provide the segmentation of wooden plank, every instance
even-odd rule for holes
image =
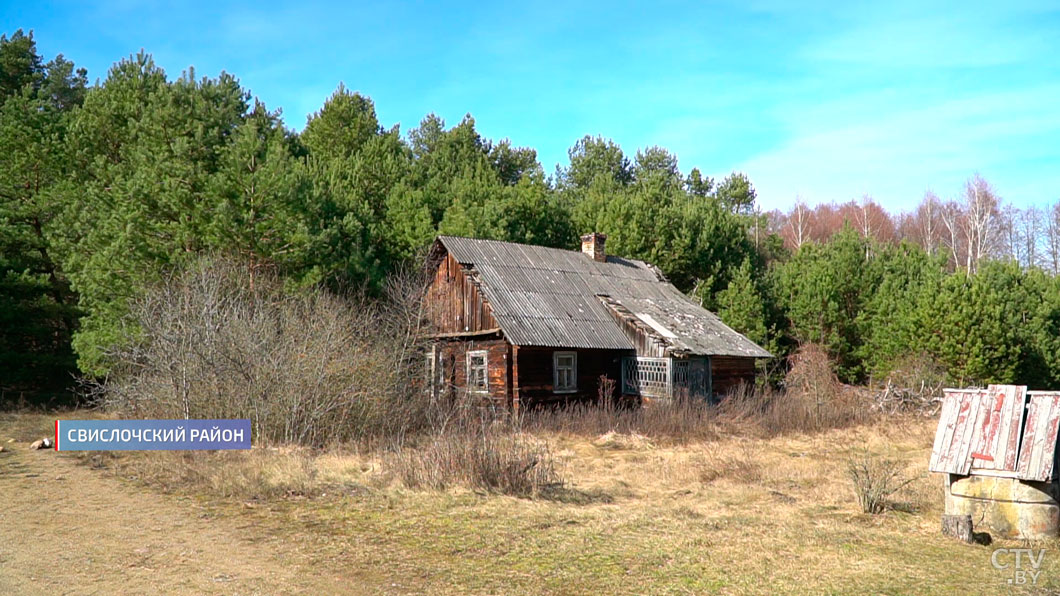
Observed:
[[[518,416],[521,405],[521,388],[519,378],[519,346],[511,345],[511,360],[512,376],[511,383],[512,399],[511,406],[513,415]]]
[[[968,475],[971,467],[971,455],[976,435],[975,428],[983,422],[981,403],[987,391],[959,391],[945,390],[944,401],[931,458],[929,469],[934,472]]]
[[[937,428],[930,459],[929,470],[937,472],[946,472],[945,456],[948,452],[948,448],[952,440],[952,436],[955,424],[956,413],[961,399],[960,395],[949,390],[945,390],[943,401],[940,411],[939,423]]]
[[[990,456],[980,452],[988,447],[983,444],[989,431],[990,421],[994,416],[995,408],[1003,408],[1003,398],[999,400],[996,394],[986,391],[980,392],[977,399],[973,398],[972,407],[975,413],[969,412],[968,422],[960,449],[956,452],[958,461],[963,463],[962,474],[969,474],[974,463],[973,454]]]
[[[1016,471],[1018,459],[1020,437],[1024,428],[1027,399],[1027,386],[1019,386],[1017,392],[1007,411],[1011,419],[1007,434],[1003,435],[1002,451],[999,455],[1004,463],[1003,471]]]
[[[980,422],[973,427],[974,436],[971,457],[971,470],[1016,471],[1019,437],[1022,426],[1026,399],[1027,386],[991,385],[980,399]]]
[[[438,339],[453,338],[469,338],[479,336],[484,336],[496,334],[500,334],[501,329],[499,327],[487,329],[468,331],[461,331],[447,332],[431,334],[425,337]]]
[[[1054,471],[1057,435],[1060,428],[1060,392],[1033,392],[1029,397],[1024,434],[1021,444],[1017,468],[1017,473],[1021,479],[1044,482],[1051,480]]]

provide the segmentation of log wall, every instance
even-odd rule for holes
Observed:
[[[442,394],[453,400],[467,388],[467,354],[472,351],[485,350],[487,354],[488,393],[481,396],[484,400],[499,408],[510,407],[511,397],[509,344],[503,339],[472,339],[445,341],[440,341],[436,344],[443,383]]]
[[[712,385],[713,394],[717,397],[722,397],[742,382],[753,383],[755,375],[755,360],[751,358],[718,356],[712,356],[711,361]]]
[[[632,351],[627,352],[611,350],[569,349],[571,350],[534,347],[519,347],[518,352],[518,387],[521,404],[525,407],[570,400],[593,400],[598,397],[599,377],[604,374],[615,381],[614,397],[619,397],[621,390],[621,361],[623,357],[633,355]],[[577,391],[567,393],[557,393],[553,391],[554,376],[553,371],[553,354],[557,351],[571,351],[577,353]]]

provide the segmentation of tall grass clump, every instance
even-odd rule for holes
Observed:
[[[407,487],[443,490],[455,485],[461,485],[486,492],[523,497],[534,497],[563,486],[563,480],[556,469],[554,457],[546,442],[512,429],[508,422],[475,415],[473,409],[467,411],[442,429],[414,439],[410,444],[403,445],[387,458],[387,464]]]
[[[581,402],[548,408],[543,408],[527,413],[520,422],[523,429],[532,432],[549,432],[575,436],[594,437],[609,433],[624,435],[638,435],[660,441],[687,442],[717,439],[716,410],[704,400],[684,399],[656,401],[644,407],[635,404],[607,401],[592,403]]]

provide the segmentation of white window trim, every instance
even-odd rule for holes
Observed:
[[[488,354],[488,350],[474,350],[467,352],[466,359],[466,384],[469,392],[479,394],[489,394]],[[485,388],[479,388],[472,386],[472,358],[480,355],[483,359],[483,365],[482,367],[485,384]]]
[[[573,351],[555,351],[553,354],[553,393],[559,394],[568,393],[574,393],[578,391],[577,384],[577,369],[578,365],[577,358],[577,352]],[[559,387],[559,358],[567,356],[572,357],[571,379],[574,386],[562,388]]]

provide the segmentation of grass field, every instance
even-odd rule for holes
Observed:
[[[248,568],[234,569],[229,575],[246,578],[246,592],[231,584],[206,585],[221,593],[279,593],[342,586],[354,592],[425,593],[700,594],[840,593],[948,594],[1047,593],[1060,591],[1060,554],[1055,543],[1032,545],[1000,540],[988,546],[959,544],[939,534],[943,495],[940,477],[925,472],[935,423],[927,419],[901,418],[847,429],[763,439],[732,435],[688,444],[656,444],[642,437],[612,434],[593,438],[559,435],[537,436],[549,442],[567,484],[544,498],[526,499],[477,493],[469,490],[415,491],[402,487],[380,457],[343,451],[313,452],[294,449],[256,449],[249,453],[139,453],[114,456],[19,452],[21,469],[0,457],[0,485],[9,483],[35,461],[77,469],[96,490],[139,496],[137,514],[150,520],[153,507],[166,507],[166,520],[181,510],[217,531],[230,531],[239,544],[268,549],[273,564],[291,566],[292,584],[254,583]],[[900,460],[911,483],[894,496],[893,507],[880,516],[861,513],[846,468],[852,453]],[[1009,586],[1012,570],[995,570],[990,561],[994,548],[1046,547],[1041,573],[1033,589]],[[25,414],[0,417],[0,441],[15,437],[19,443],[50,433],[52,417]],[[104,546],[114,538],[98,527],[90,538]],[[38,526],[34,531],[46,537],[52,529]],[[196,540],[194,531],[181,540]]]

